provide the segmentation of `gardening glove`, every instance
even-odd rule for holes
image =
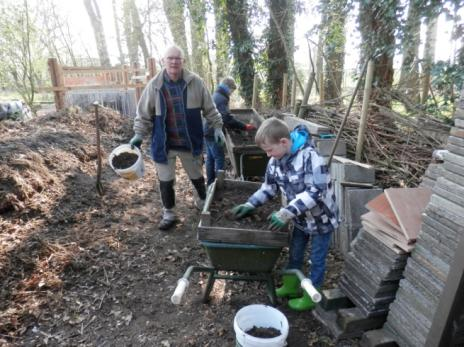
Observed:
[[[290,221],[293,217],[293,215],[287,210],[283,208],[278,211],[272,213],[268,218],[270,222],[269,226],[269,230],[274,231],[278,231],[284,228]]]
[[[232,208],[231,211],[233,215],[237,218],[242,218],[254,212],[255,208],[251,203],[247,202],[248,203],[238,205]]]
[[[225,144],[225,136],[221,128],[215,128],[214,131],[214,139],[216,143],[222,146]]]
[[[256,126],[255,126],[252,124],[245,124],[245,130],[247,131],[251,131],[256,130]]]
[[[143,140],[142,136],[138,134],[135,134],[132,139],[131,139],[129,143],[132,147],[133,148],[134,146],[140,148]]]

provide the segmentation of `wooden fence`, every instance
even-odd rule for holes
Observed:
[[[134,88],[137,102],[146,84],[156,73],[155,58],[147,58],[147,69],[142,69],[136,64],[130,67],[126,65],[119,67],[79,67],[63,66],[59,64],[56,58],[49,58],[48,63],[52,86],[51,88],[47,88],[48,91],[53,91],[56,109],[61,111],[65,106],[65,96],[67,91],[74,90],[97,89],[121,89],[126,90],[130,88]]]

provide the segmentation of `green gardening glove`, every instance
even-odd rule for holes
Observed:
[[[290,221],[293,217],[293,215],[287,210],[283,208],[280,210],[272,213],[268,218],[270,222],[269,226],[269,230],[274,231],[278,231],[284,228]]]
[[[234,207],[231,209],[231,213],[237,218],[242,218],[253,213],[255,209],[255,208],[252,204],[247,202],[248,203],[238,205]]]
[[[133,148],[134,146],[140,148],[143,140],[142,136],[138,134],[135,134],[132,138],[129,143]]]

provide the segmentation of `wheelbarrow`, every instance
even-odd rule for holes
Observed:
[[[222,279],[236,281],[256,281],[265,282],[268,296],[272,305],[277,305],[273,275],[273,270],[283,248],[288,245],[288,232],[273,232],[266,230],[220,227],[212,223],[209,209],[214,198],[218,196],[223,189],[235,189],[243,191],[245,186],[249,189],[256,190],[260,185],[259,183],[233,180],[224,180],[221,173],[209,189],[198,227],[198,238],[210,261],[211,266],[189,266],[182,277],[178,281],[177,287],[170,300],[175,304],[179,304],[189,284],[189,278],[195,271],[209,274],[202,301],[207,302],[216,279]],[[279,272],[282,274],[294,274],[299,277],[302,288],[312,297],[314,302],[319,302],[321,298],[320,294],[312,285],[311,281],[303,275],[301,271],[294,269]]]

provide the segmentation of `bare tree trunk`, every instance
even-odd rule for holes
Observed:
[[[420,42],[420,13],[419,9],[420,3],[416,0],[411,0],[409,3],[408,15],[403,38],[403,57],[399,82],[399,88],[405,89],[407,95],[414,101],[418,101],[419,93],[418,57],[419,46]]]
[[[362,58],[363,62],[367,59],[375,52],[374,61],[375,67],[373,80],[372,103],[386,107],[390,107],[391,100],[388,96],[392,86],[393,78],[393,63],[395,39],[394,32],[398,25],[397,16],[398,0],[387,0],[381,3],[379,2],[369,2],[361,4],[359,14],[361,26],[361,34],[363,42],[363,47]]]
[[[226,0],[226,13],[230,28],[232,43],[232,50],[234,58],[234,65],[240,79],[241,89],[240,87],[240,92],[246,103],[250,105],[252,100],[253,88],[253,82],[255,73],[254,68],[254,62],[252,54],[254,43],[249,30],[248,21],[248,12],[246,0]]]
[[[139,12],[137,8],[134,0],[130,0],[131,13],[133,28],[133,33],[135,37],[135,40],[140,48],[141,48],[142,54],[144,58],[144,64],[146,64],[149,57],[148,49],[146,43],[144,35],[142,29],[142,25],[140,19]]]
[[[131,65],[138,64],[139,60],[138,53],[138,44],[136,35],[133,30],[134,29],[132,11],[132,7],[131,0],[124,0],[123,5],[123,14],[124,32],[126,40],[128,52],[129,61]]]
[[[184,6],[184,0],[163,0],[163,6],[169,25],[175,44],[179,46],[184,51],[185,57],[185,65],[189,68],[191,68],[190,59],[188,51],[186,31],[185,29]]]
[[[285,46],[284,40],[288,41],[293,36],[293,32],[290,32],[290,23],[293,1],[291,0],[269,0],[268,4],[270,13],[269,23],[268,46],[268,64],[267,68],[268,72],[267,91],[271,105],[279,108],[282,104],[283,74],[288,73],[289,59],[287,55],[287,50]],[[292,50],[289,54],[293,54]]]
[[[110,66],[110,63],[106,40],[104,33],[102,19],[97,2],[94,0],[84,0],[84,4],[86,8],[88,14],[90,18],[91,24],[93,28],[95,38],[101,66]]]
[[[322,30],[321,30],[319,34],[317,47],[316,64],[316,81],[318,88],[317,88],[319,92],[319,100],[320,104],[323,104],[325,99],[324,96],[324,90],[323,67],[324,64],[323,59],[323,52],[324,38],[324,34]],[[326,20],[323,14],[323,17],[321,23],[321,27],[323,26]]]
[[[333,105],[340,105],[341,88],[343,75],[345,52],[345,19],[347,15],[348,9],[346,0],[323,0],[323,12],[326,12],[326,28],[322,31],[326,32],[324,44],[324,55],[326,59],[324,82],[324,93],[325,103],[329,103]]]
[[[125,65],[125,60],[121,42],[121,38],[119,24],[119,20],[116,3],[116,0],[112,0],[113,15],[115,30],[116,34],[116,38],[119,54],[119,61],[121,66]]]
[[[229,55],[230,39],[228,31],[228,25],[227,20],[225,14],[225,9],[224,4],[222,0],[214,0],[214,10],[215,22],[216,62],[216,82],[219,83],[221,78],[226,77],[229,73]]]
[[[206,58],[207,50],[205,42],[206,14],[206,9],[204,0],[188,0],[188,7],[190,14],[190,22],[191,40],[192,54],[191,69],[203,78],[206,79],[207,63]]]
[[[430,86],[431,72],[431,68],[434,61],[436,45],[437,31],[437,17],[433,17],[428,19],[427,27],[426,38],[424,50],[424,56],[422,86],[422,91],[421,101],[424,105],[427,101]]]

